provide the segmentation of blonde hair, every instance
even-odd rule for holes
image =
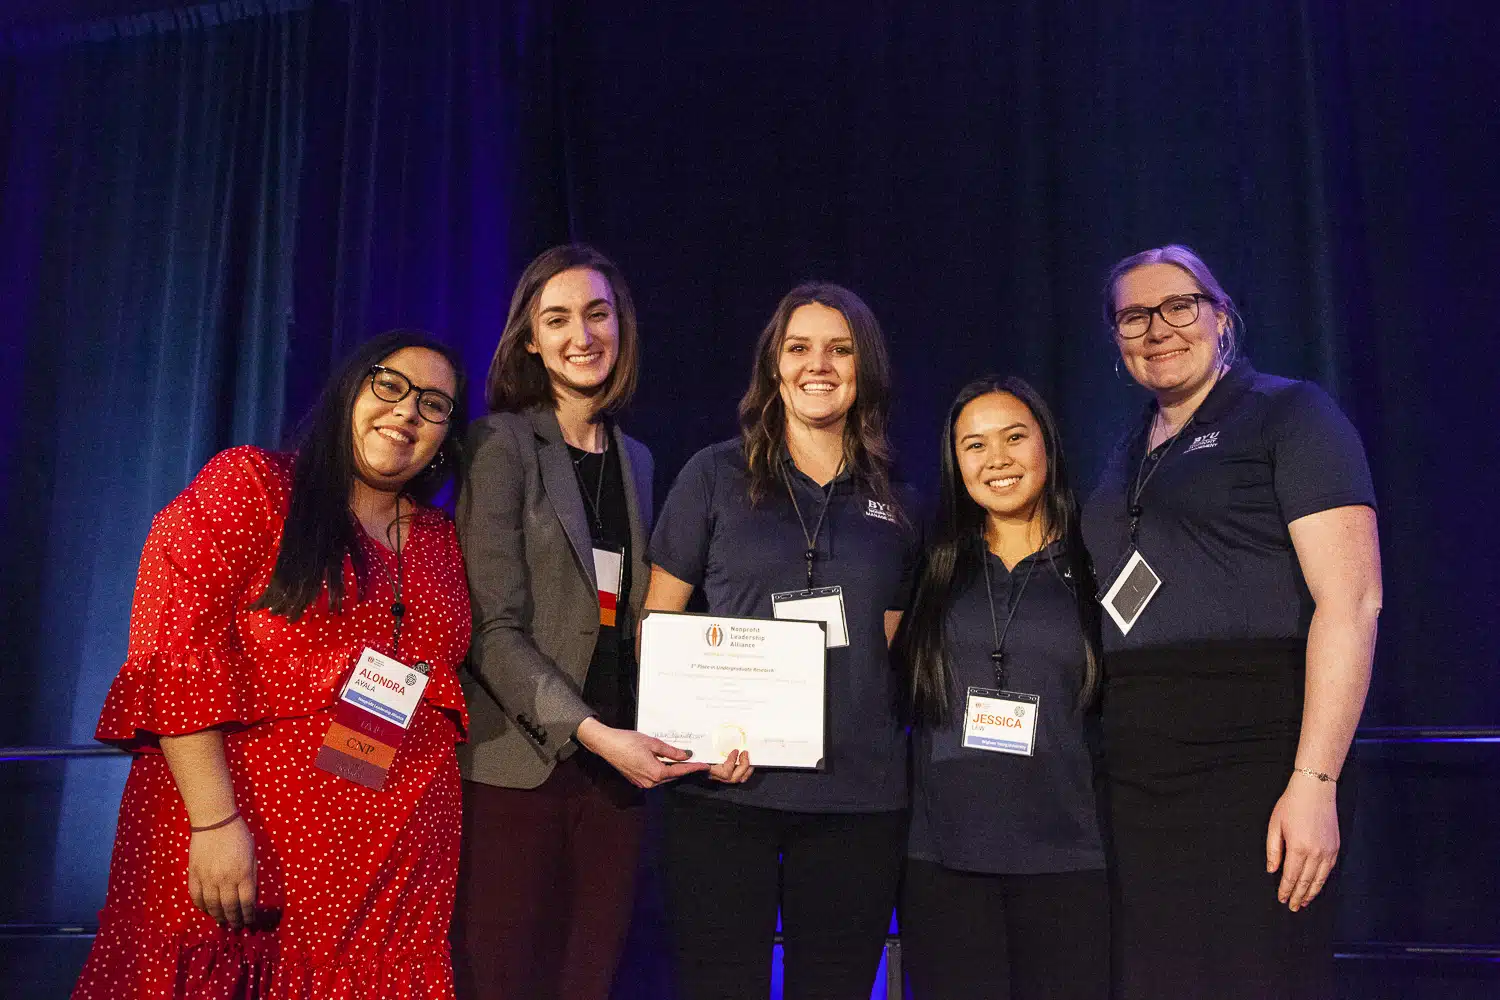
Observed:
[[[1119,261],[1109,271],[1104,288],[1104,312],[1107,326],[1114,331],[1115,295],[1118,282],[1126,274],[1140,267],[1151,264],[1169,264],[1177,267],[1189,275],[1198,286],[1200,291],[1212,299],[1217,310],[1226,317],[1225,331],[1219,342],[1219,362],[1226,369],[1238,359],[1243,320],[1230,297],[1201,258],[1189,247],[1179,244],[1170,244],[1133,254]]]

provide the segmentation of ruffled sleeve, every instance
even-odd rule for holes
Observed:
[[[234,621],[253,580],[269,568],[283,527],[290,472],[282,458],[246,445],[217,454],[182,493],[155,518],[144,547],[132,607],[128,655],[105,700],[95,737],[134,750],[155,750],[158,736],[186,734],[217,726],[247,725],[257,720],[254,671],[247,668]]]

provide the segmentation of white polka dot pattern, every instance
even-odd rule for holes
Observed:
[[[367,556],[386,560],[390,573],[372,572],[367,595],[356,603],[352,566],[345,564],[346,612],[332,616],[325,594],[296,622],[247,608],[268,582],[284,525],[292,457],[243,446],[219,454],[155,521],[144,549],[132,612],[129,655],[106,700],[96,736],[138,751],[126,784],[99,933],[73,1000],[140,1000],[169,997],[198,1000],[452,998],[452,972],[447,939],[455,886],[460,819],[456,744],[468,721],[455,671],[470,641],[470,614],[463,565],[453,526],[440,511],[420,512],[403,551],[405,616],[399,652],[403,661],[427,660],[433,667],[425,696],[380,793],[313,767],[339,688],[364,645],[390,653],[393,555],[366,538]],[[255,838],[259,874],[257,908],[281,916],[274,928],[229,932],[192,907],[185,888],[189,822],[155,738],[222,726],[236,800]]]

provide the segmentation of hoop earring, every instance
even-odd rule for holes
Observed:
[[[1119,357],[1117,356],[1114,361],[1113,369],[1116,379],[1123,381],[1121,363]]]

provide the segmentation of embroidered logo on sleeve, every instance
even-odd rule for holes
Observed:
[[[1216,447],[1218,445],[1220,432],[1216,431],[1209,433],[1198,435],[1184,452],[1184,454],[1199,450]]]
[[[893,524],[900,524],[895,512],[894,505],[868,500],[867,505],[866,516],[880,519]]]

